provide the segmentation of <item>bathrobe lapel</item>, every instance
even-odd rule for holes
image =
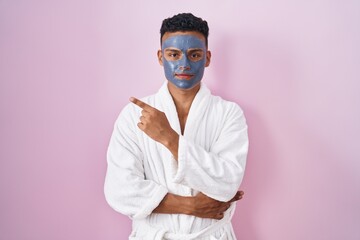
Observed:
[[[204,85],[206,84],[201,83],[201,86],[197,94],[194,99],[189,112],[185,127],[183,136],[190,140],[195,138],[196,133],[202,118],[203,118],[206,111],[209,106],[210,102],[210,98],[211,94],[209,89]],[[174,102],[170,93],[167,86],[167,80],[160,89],[157,95],[159,99],[158,100],[161,104],[163,109],[160,110],[164,111],[167,117],[172,128],[180,135],[181,135],[180,123]]]

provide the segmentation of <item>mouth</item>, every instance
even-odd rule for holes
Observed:
[[[195,74],[188,74],[183,73],[179,74],[175,74],[175,78],[187,80],[191,79],[194,75]]]

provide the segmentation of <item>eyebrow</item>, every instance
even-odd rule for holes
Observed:
[[[203,49],[201,48],[191,48],[193,49],[188,49],[188,53],[189,52],[202,51],[203,53]]]
[[[203,52],[203,49],[201,48],[191,48],[187,50],[188,52],[201,51]],[[173,48],[169,47],[171,48],[166,48],[165,51],[177,51],[181,52],[181,50],[176,48]]]
[[[177,51],[181,52],[181,50],[176,48],[166,48],[165,51]]]

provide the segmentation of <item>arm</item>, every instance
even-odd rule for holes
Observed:
[[[164,113],[135,98],[129,100],[143,109],[138,127],[145,133],[154,140],[162,144],[172,152],[174,159],[178,161],[178,168],[173,182],[185,185],[201,192],[214,199],[225,202],[231,200],[237,191],[243,178],[245,167],[248,148],[248,139],[246,122],[242,111],[236,104],[226,105],[227,109],[225,118],[220,135],[209,151],[179,135],[172,129]]]
[[[226,202],[221,202],[211,198],[201,193],[200,193],[194,197],[185,197],[167,193],[163,200],[160,203],[154,210],[153,213],[176,214],[184,214],[191,215],[202,218],[207,218],[220,219],[223,217],[223,213],[229,208],[231,203],[237,201],[241,199],[244,193],[242,191],[238,191],[234,197],[230,201]]]
[[[135,98],[131,97],[129,100],[133,103],[138,106],[142,109],[141,114],[140,121],[137,125],[141,130],[154,140],[164,145],[172,154],[177,161],[179,139],[179,135],[171,127],[165,114],[157,109]]]
[[[228,110],[222,129],[218,138],[208,151],[202,147],[182,136],[179,137],[178,160],[178,168],[174,178],[174,182],[182,184],[197,190],[216,200],[227,202],[234,196],[239,187],[243,177],[245,168],[248,149],[248,142],[247,127],[244,115],[240,108],[234,104]]]
[[[143,166],[141,158],[142,154],[137,143],[135,131],[136,127],[129,113],[132,109],[127,106],[120,115],[116,122],[112,136],[109,145],[107,155],[107,160],[108,164],[104,188],[105,197],[110,206],[117,211],[132,218],[144,218],[150,214],[159,204],[167,193],[167,189],[163,186],[153,181],[145,179]]]

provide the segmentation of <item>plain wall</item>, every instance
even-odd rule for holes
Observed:
[[[214,1],[111,1],[89,0],[41,1],[1,0],[0,5],[0,235],[1,240],[69,240],[73,239],[104,240],[126,239],[131,230],[131,222],[127,217],[113,211],[105,202],[103,188],[106,166],[106,150],[115,119],[130,96],[142,97],[155,93],[165,80],[163,70],[157,62],[156,53],[159,47],[159,29],[162,20],[180,12],[191,12],[207,20],[210,26],[209,47],[212,52],[212,60],[203,80],[213,93],[238,103],[244,110],[249,126],[250,148],[246,172],[241,188],[245,193],[244,199],[239,202],[233,221],[235,231],[240,240],[340,240],[360,240],[360,155],[359,151],[360,93],[360,2],[355,0],[271,1],[238,1],[234,0]]]

